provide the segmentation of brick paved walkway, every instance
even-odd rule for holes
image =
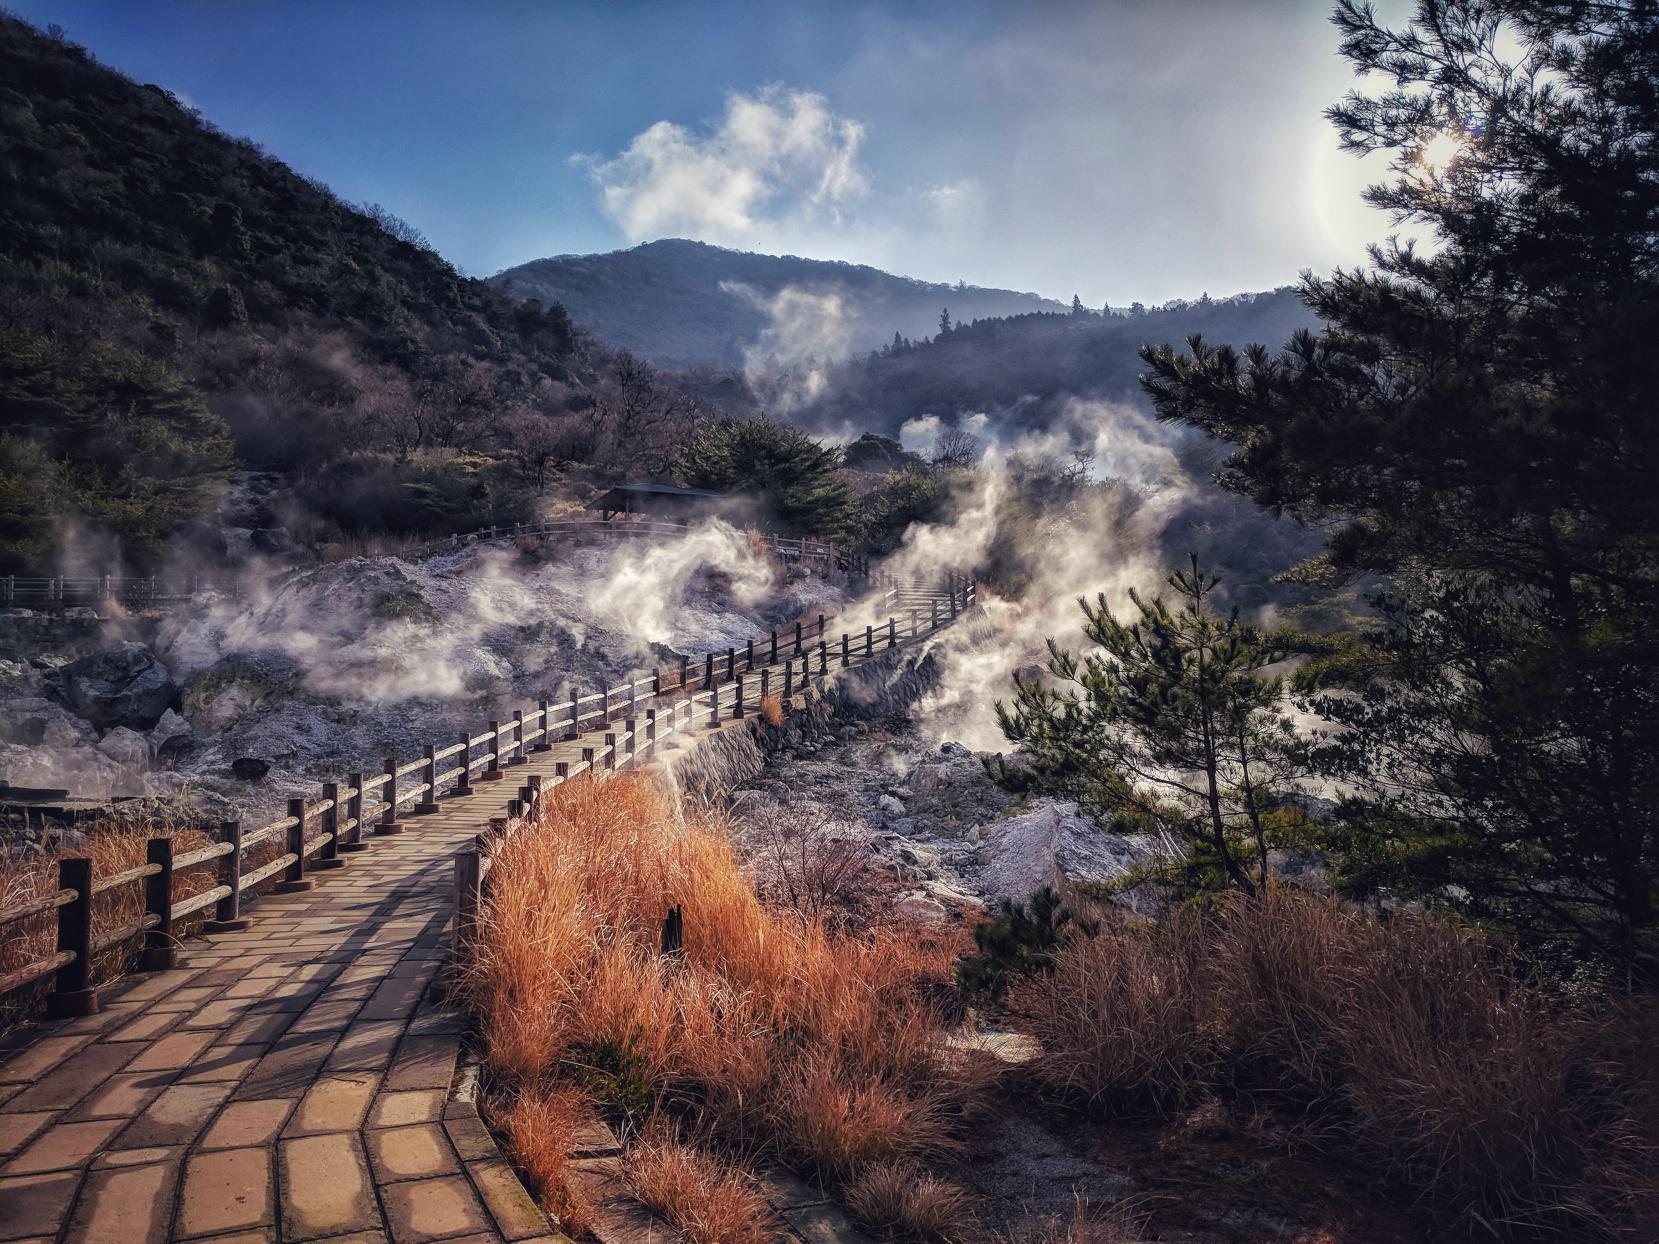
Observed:
[[[313,890],[258,898],[247,930],[192,938],[182,945],[177,968],[125,979],[102,990],[103,1009],[90,1017],[34,1024],[12,1035],[0,1058],[0,1241],[306,1241],[563,1240],[523,1189],[470,1103],[453,1095],[460,1049],[458,1020],[428,998],[428,987],[448,952],[455,849],[482,831],[531,773],[552,777],[557,761],[575,762],[615,724],[531,757],[467,799],[443,798],[436,814],[405,817],[401,835],[365,835],[365,850],[343,855],[344,869],[312,872]],[[798,1239],[857,1239],[792,1194],[775,1199],[781,1211],[806,1213]],[[631,1241],[671,1238],[649,1219],[614,1237]],[[734,687],[721,687],[722,716],[729,719]],[[760,688],[751,678],[745,695],[754,713]],[[711,728],[699,721],[688,739]]]

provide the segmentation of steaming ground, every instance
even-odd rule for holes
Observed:
[[[377,771],[385,755],[408,759],[539,699],[554,702],[741,642],[759,632],[844,608],[844,592],[815,577],[789,571],[756,555],[741,532],[716,521],[676,541],[521,549],[477,548],[420,562],[359,558],[287,574],[252,599],[208,598],[163,619],[150,644],[176,685],[180,711],[152,727],[96,729],[64,705],[64,658],[41,652],[0,661],[0,719],[27,724],[0,737],[0,772],[17,785],[67,786],[79,794],[181,794],[210,815],[275,816],[290,795],[314,795],[317,781],[360,768]],[[269,763],[269,773],[254,782],[232,776],[238,759]]]

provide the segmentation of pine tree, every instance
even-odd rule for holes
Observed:
[[[942,310],[939,320],[939,333],[941,337],[949,334],[952,327],[951,317],[947,307]]]
[[[1393,179],[1370,190],[1369,201],[1434,232],[1432,254],[1395,241],[1372,250],[1370,267],[1306,280],[1302,295],[1327,327],[1298,335],[1278,355],[1256,345],[1240,354],[1193,339],[1185,355],[1168,347],[1146,350],[1146,385],[1159,414],[1235,443],[1222,481],[1267,506],[1332,530],[1326,554],[1303,577],[1331,582],[1378,570],[1393,577],[1373,651],[1330,675],[1321,706],[1351,730],[1324,758],[1360,795],[1348,805],[1354,884],[1450,902],[1532,933],[1562,933],[1634,963],[1659,921],[1659,525],[1652,486],[1658,476],[1659,288],[1653,257],[1654,220],[1659,219],[1659,49],[1651,6],[1638,1],[1422,0],[1409,28],[1388,30],[1366,5],[1344,0],[1336,15],[1346,57],[1390,86],[1377,95],[1353,94],[1330,112],[1347,148],[1392,154]]]
[[[1194,554],[1189,571],[1175,571],[1166,579],[1178,603],[1128,593],[1139,617],[1127,623],[1113,614],[1102,593],[1093,604],[1081,599],[1084,637],[1099,650],[1080,656],[1049,640],[1049,671],[1060,687],[1016,678],[1015,701],[995,706],[1000,727],[1019,750],[1019,768],[993,762],[990,776],[1012,789],[1042,789],[1076,800],[1108,822],[1123,828],[1167,834],[1183,853],[1160,877],[1190,891],[1228,885],[1254,894],[1266,883],[1270,850],[1301,820],[1294,803],[1304,771],[1303,753],[1285,710],[1284,679],[1263,673],[1291,653],[1286,636],[1242,623],[1236,610],[1218,615],[1210,603],[1220,580],[1203,572]]]

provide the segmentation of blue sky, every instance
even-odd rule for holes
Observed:
[[[54,21],[108,65],[175,91],[228,132],[246,136],[352,201],[374,200],[419,227],[449,260],[476,276],[544,255],[612,249],[657,236],[692,236],[730,246],[866,262],[916,277],[1006,286],[1113,305],[1283,285],[1301,270],[1354,262],[1390,224],[1357,200],[1360,187],[1381,172],[1340,153],[1320,111],[1352,84],[1321,0],[1098,0],[1094,3],[593,3],[150,2],[146,0],[6,0],[12,10],[41,26]]]

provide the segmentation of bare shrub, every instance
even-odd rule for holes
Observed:
[[[878,888],[869,850],[860,843],[833,836],[797,811],[779,810],[758,830],[750,864],[762,897],[811,921],[842,919],[865,908]]]
[[[775,693],[770,693],[760,698],[758,709],[759,715],[768,726],[775,728],[782,727],[784,717],[781,700]]]
[[[1053,1091],[1107,1114],[1169,1112],[1188,1104],[1207,1092],[1216,1074],[1217,1052],[1205,1018],[1200,971],[1205,950],[1204,928],[1197,916],[1179,912],[1166,923],[1139,930],[1107,927],[1094,937],[1073,939],[1054,952],[1051,971],[1018,982],[1009,993],[1009,1006],[1024,1016],[1045,1051],[1029,1068],[1033,1075]]]
[[[1045,1050],[1032,1068],[1042,1084],[1104,1112],[1173,1110],[1207,1091],[1266,1091],[1322,1115],[1326,1126],[1465,1228],[1508,1238],[1536,1234],[1605,1238],[1636,1221],[1652,1221],[1659,1184],[1659,1070],[1639,1034],[1653,1025],[1652,1011],[1563,996],[1528,976],[1500,946],[1465,926],[1434,917],[1397,914],[1385,924],[1324,899],[1272,889],[1255,899],[1233,895],[1207,916],[1184,911],[1155,927],[1110,929],[1062,948],[1051,973],[1020,985],[1013,996]]]
[[[964,1189],[941,1180],[912,1165],[900,1163],[869,1167],[846,1187],[845,1204],[856,1219],[879,1233],[929,1244],[952,1244],[977,1238],[978,1232],[971,1212],[972,1200]]]
[[[1129,1203],[1121,1202],[1103,1207],[1091,1207],[1078,1195],[1070,1221],[1046,1221],[1022,1244],[1149,1244],[1142,1215],[1135,1211]]]

